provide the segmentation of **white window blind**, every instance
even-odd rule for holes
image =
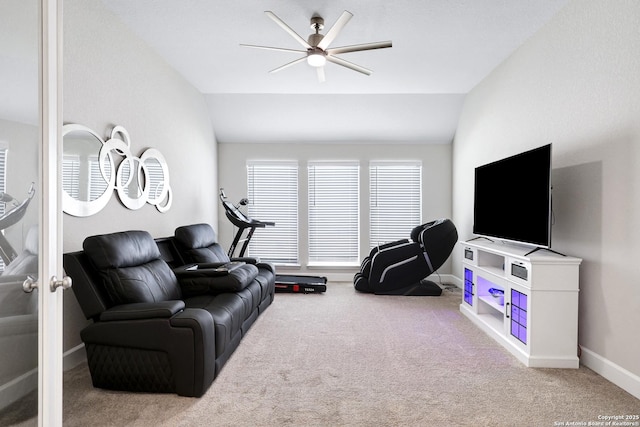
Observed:
[[[89,194],[89,200],[93,201],[99,198],[107,189],[108,185],[109,175],[107,177],[103,177],[100,167],[98,155],[91,155],[89,158],[89,186],[88,190]],[[104,163],[104,169],[107,174],[111,174],[110,167],[110,162],[106,156],[103,161]],[[152,171],[153,161],[151,164],[147,164],[147,170],[151,173]]]
[[[7,155],[8,149],[5,147],[0,147],[0,193],[6,193],[6,181],[7,159]],[[4,216],[7,210],[4,203],[0,203],[0,216]],[[0,258],[0,271],[4,271],[5,266],[4,262],[2,258]]]
[[[6,193],[6,171],[7,163],[6,165],[7,157],[7,148],[0,146],[0,193]],[[0,216],[4,215],[7,209],[4,203],[0,203]]]
[[[150,161],[146,162],[147,170],[149,175],[147,178],[147,184],[150,188],[149,198],[152,200],[158,199],[162,193],[164,189],[165,178],[164,174],[164,170],[162,164],[158,161]]]
[[[253,219],[275,222],[275,227],[260,228],[256,230],[249,244],[249,255],[259,257],[264,260],[278,264],[298,264],[298,162],[257,162],[247,162],[248,214]]]
[[[75,199],[80,198],[80,160],[78,155],[64,155],[62,167],[63,169],[63,178],[62,182],[64,191],[70,196]]]
[[[419,162],[382,162],[371,162],[369,167],[370,179],[370,249],[381,244],[409,237],[412,229],[422,223],[421,172],[422,168]]]
[[[342,162],[338,163],[320,162],[310,162],[308,166],[308,183],[309,189],[308,204],[309,226],[309,264],[358,264],[359,258],[359,164],[355,162]]]

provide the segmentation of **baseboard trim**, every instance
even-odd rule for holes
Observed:
[[[328,282],[353,282],[354,272],[335,272],[323,273],[311,271],[305,273],[301,273],[302,275],[317,276],[326,277]]]
[[[85,347],[82,343],[63,353],[63,370],[66,371],[71,369],[86,361],[86,356]]]
[[[586,348],[582,347],[580,360],[583,365],[592,370],[606,379],[629,393],[640,400],[640,377],[596,353]]]
[[[0,385],[0,409],[4,408],[18,400],[32,391],[37,389],[38,385],[38,369],[35,368],[4,384]],[[77,366],[86,360],[86,354],[84,350],[84,344],[81,344],[63,353],[63,370],[66,371]]]
[[[8,406],[34,390],[38,387],[38,369],[32,369],[24,374],[0,386],[0,410]]]
[[[462,288],[462,282],[457,277],[452,274],[433,274],[429,276],[428,275],[427,279],[436,283],[443,285],[454,285],[459,288]]]
[[[341,272],[337,271],[322,272],[316,271],[311,271],[302,271],[292,272],[284,271],[283,274],[288,274],[286,273],[313,276],[322,276],[326,277],[329,283],[334,282],[349,282],[353,283],[354,274],[358,270]],[[459,288],[463,287],[462,281],[453,274],[439,274],[434,273],[427,277],[427,279],[436,283],[444,285],[448,285],[452,284]]]

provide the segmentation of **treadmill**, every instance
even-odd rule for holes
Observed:
[[[234,253],[239,243],[243,243],[238,256],[243,258],[256,228],[263,228],[271,226],[275,226],[275,222],[257,220],[247,216],[235,205],[228,201],[223,188],[220,188],[220,192],[219,196],[225,211],[226,216],[232,224],[238,228],[238,230],[229,249],[228,254],[229,258],[234,258]],[[327,278],[319,276],[285,275],[276,274],[275,283],[275,292],[282,293],[320,293],[326,291],[326,286]],[[247,205],[249,200],[243,197],[238,205]],[[243,239],[244,230],[249,230]]]

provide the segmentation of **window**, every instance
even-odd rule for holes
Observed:
[[[104,163],[104,170],[107,176],[103,177],[100,166],[98,155],[91,155],[89,158],[89,181],[88,185],[89,199],[92,201],[97,199],[108,190],[108,184],[111,171],[109,159],[106,156],[103,161]],[[154,180],[154,174],[157,174],[158,163],[154,162],[147,162],[146,165],[149,176],[144,178],[148,180],[147,184],[159,182],[157,176]],[[158,197],[159,192],[157,188],[151,188],[150,198]],[[159,174],[163,174],[161,170]]]
[[[6,193],[6,170],[7,152],[8,150],[6,146],[0,145],[0,193]],[[4,203],[0,203],[0,216],[3,216],[6,212],[6,207]]]
[[[370,248],[388,242],[409,237],[411,230],[422,223],[421,212],[422,201],[421,196],[421,162],[385,162],[370,162]]]
[[[63,189],[72,199],[79,200],[92,201],[98,199],[104,192],[108,190],[108,183],[111,171],[109,159],[104,157],[104,168],[107,176],[103,177],[100,167],[98,155],[89,155],[83,162],[80,156],[76,154],[65,154],[63,157],[62,169],[63,167],[63,179],[62,181]],[[129,178],[129,172],[130,168],[126,167],[123,171],[122,182],[126,182]],[[147,170],[151,178],[153,171],[152,166],[147,165]],[[138,187],[133,191],[138,191]]]
[[[350,265],[359,263],[359,164],[355,162],[309,162],[308,169],[308,184],[309,188],[308,203],[309,227],[309,264],[315,264]]]
[[[80,196],[80,159],[78,155],[71,155],[65,154],[63,158],[63,162],[62,166],[63,170],[63,190],[74,199],[78,199]]]
[[[6,193],[6,183],[7,155],[8,149],[4,144],[0,143],[0,193]],[[0,217],[4,216],[7,210],[5,203],[0,203]],[[2,258],[0,258],[0,272],[4,270],[5,266],[4,262]]]
[[[249,200],[248,215],[255,219],[275,222],[275,227],[267,227],[256,230],[249,244],[249,254],[269,262],[280,264],[298,264],[298,167],[297,162],[281,162],[257,161],[247,163],[247,196]]]

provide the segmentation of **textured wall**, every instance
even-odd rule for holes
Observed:
[[[553,143],[553,203],[555,222],[552,231],[553,249],[584,259],[580,273],[579,343],[587,353],[618,373],[640,376],[640,346],[635,329],[640,322],[640,290],[638,283],[640,267],[635,258],[640,254],[640,203],[638,166],[640,162],[640,19],[640,3],[633,0],[605,1],[571,1],[556,17],[493,72],[467,96],[454,143],[453,156],[453,215],[462,239],[471,237],[473,212],[473,173],[476,166],[548,143]],[[461,267],[459,254],[453,270],[461,278]]]
[[[114,195],[105,209],[93,216],[81,218],[64,215],[64,252],[78,250],[87,235],[134,229],[148,230],[154,237],[172,235],[176,226],[197,222],[217,223],[217,148],[204,97],[105,9],[99,0],[64,0],[64,85],[63,122],[84,124],[105,137],[113,125],[123,125],[130,134],[133,155],[139,156],[148,148],[157,148],[167,160],[174,203],[168,212],[162,214],[149,204],[138,210],[127,210]],[[79,343],[78,326],[84,320],[71,293],[65,293],[65,330],[66,348]]]

